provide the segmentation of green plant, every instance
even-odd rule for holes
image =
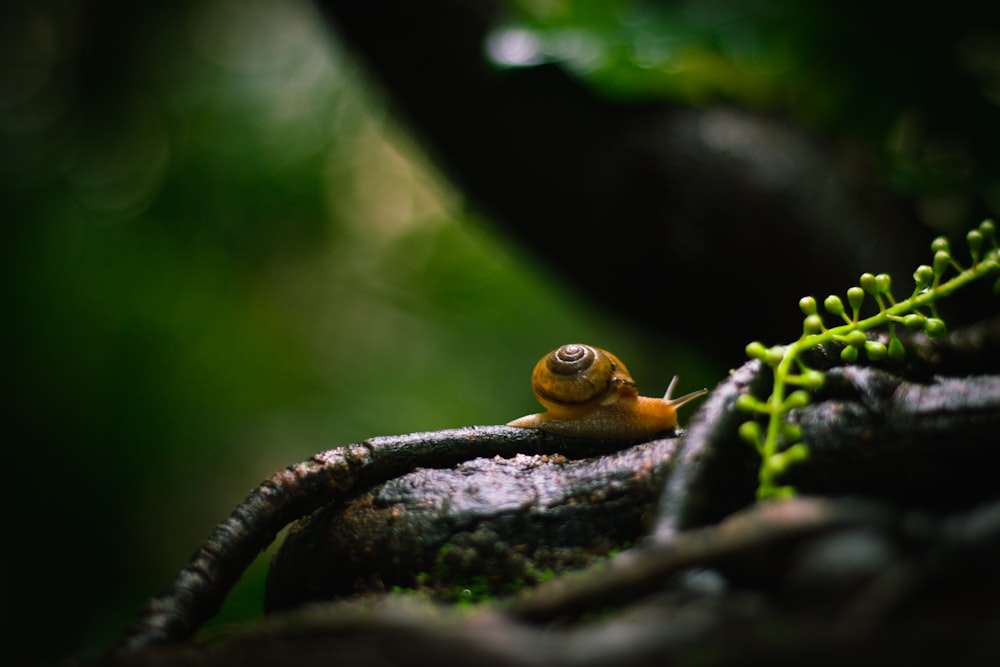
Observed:
[[[746,345],[746,354],[773,369],[773,383],[770,395],[764,401],[745,393],[738,398],[736,407],[754,416],[739,427],[739,436],[755,447],[761,456],[757,493],[758,499],[795,495],[794,487],[779,484],[778,478],[791,466],[809,457],[808,445],[801,441],[801,428],[785,419],[790,411],[809,404],[812,392],[821,388],[825,380],[824,372],[809,367],[803,360],[802,354],[825,344],[841,345],[840,358],[846,363],[856,362],[863,353],[871,361],[903,359],[905,351],[897,332],[899,326],[935,338],[945,335],[946,327],[936,308],[936,302],[971,282],[1000,271],[1000,255],[994,222],[987,220],[966,235],[972,264],[965,268],[953,257],[947,238],[939,237],[932,242],[933,262],[917,268],[913,275],[915,286],[910,296],[899,302],[892,296],[890,275],[864,273],[858,284],[846,291],[847,308],[839,296],[829,295],[822,304],[828,314],[843,320],[843,324],[828,328],[819,311],[816,299],[810,296],[801,299],[799,305],[804,315],[802,336],[792,344],[767,347],[757,340]],[[870,299],[879,311],[867,317],[861,317],[862,306]],[[888,343],[869,336],[870,332],[887,328]],[[999,278],[994,290],[1000,292]]]

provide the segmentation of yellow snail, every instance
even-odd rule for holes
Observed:
[[[546,408],[547,412],[525,416],[510,422],[509,426],[539,429],[562,435],[610,439],[642,439],[678,426],[676,408],[708,392],[705,388],[672,400],[671,393],[678,378],[673,378],[663,398],[639,397],[635,383],[624,364],[613,354],[592,346],[580,344],[567,344],[548,354],[537,363],[532,373],[532,387],[538,401]]]

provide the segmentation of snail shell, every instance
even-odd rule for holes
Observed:
[[[532,387],[537,399],[549,411],[558,415],[575,414],[605,402],[615,402],[621,394],[637,395],[636,386],[626,367],[615,355],[595,347],[579,344],[567,344],[549,353],[536,364],[532,374]]]
[[[677,427],[676,408],[706,393],[705,388],[673,400],[669,397],[677,379],[671,383],[664,398],[639,397],[635,383],[624,364],[613,353],[585,344],[567,344],[546,355],[535,365],[532,375],[532,387],[538,401],[546,408],[546,412],[527,416],[509,422],[509,426],[540,429],[563,435],[610,439],[642,439]]]

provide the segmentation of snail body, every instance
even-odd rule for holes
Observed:
[[[639,397],[635,383],[624,364],[612,353],[589,345],[567,344],[549,353],[535,365],[532,375],[532,388],[538,401],[546,408],[546,412],[525,416],[510,422],[509,426],[538,429],[562,435],[608,439],[643,439],[678,426],[676,408],[708,392],[705,388],[674,399],[670,397],[677,378],[673,379],[663,398]]]

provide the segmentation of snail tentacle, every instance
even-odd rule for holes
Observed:
[[[671,380],[666,390],[663,398],[668,401],[671,400],[672,393],[678,381],[678,376],[674,375]]]

